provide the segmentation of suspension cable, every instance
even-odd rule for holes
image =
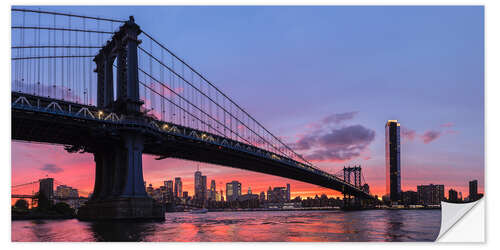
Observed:
[[[114,32],[103,31],[97,30],[77,29],[63,28],[46,27],[28,26],[13,26],[10,28],[15,29],[25,29],[44,30],[56,30],[65,31],[82,32],[97,33],[110,34],[114,34]]]
[[[165,46],[159,42],[146,32],[143,30],[141,30],[144,35],[153,41],[159,46],[168,52],[174,57],[189,68],[192,71],[220,93],[245,114],[264,130],[276,140],[281,144],[287,148],[288,150],[308,164],[312,166],[312,164],[301,156],[301,155],[292,150],[289,146],[282,142],[282,141],[269,131],[249,114],[242,108],[237,104],[230,98],[221,91],[214,85],[209,81],[202,75],[189,65],[186,63]],[[250,128],[247,129],[251,130]],[[253,132],[256,134],[258,133]]]
[[[288,155],[279,148],[274,145],[257,133],[250,128],[243,122],[237,117],[230,113],[218,103],[210,97],[210,91],[208,96],[203,92],[176,72],[173,69],[166,65],[146,50],[139,46],[138,48],[156,61],[161,65],[166,68],[174,74],[180,79],[189,84],[193,88],[195,89],[201,94],[211,101],[209,108],[210,117],[215,121],[221,125],[225,127],[221,122],[216,119],[212,118],[212,108],[211,102],[217,106],[225,112],[226,112],[250,131],[259,137],[273,148],[285,156]],[[247,140],[238,133],[231,130],[234,133],[239,137],[243,139],[248,142]],[[164,86],[166,86],[162,83],[159,83]],[[268,134],[272,135],[269,131]],[[306,162],[310,164],[307,160]],[[282,143],[282,145],[286,145]]]
[[[23,12],[30,12],[42,14],[48,14],[65,16],[82,18],[89,19],[99,20],[104,21],[115,22],[124,23],[127,21],[121,20],[120,20],[105,18],[94,17],[81,15],[77,15],[65,13],[54,12],[37,10],[24,9],[20,9],[14,8],[10,10],[12,11]]]

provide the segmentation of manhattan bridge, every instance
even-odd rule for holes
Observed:
[[[340,191],[346,197],[365,202],[374,201],[375,197],[362,188],[361,171],[354,171],[354,184],[350,180],[351,171],[344,170],[343,176],[326,172],[316,167],[284,143],[208,80],[137,24],[132,16],[127,20],[120,20],[38,10],[19,9],[13,8],[12,13],[12,45],[11,49],[12,101],[12,139],[18,141],[63,145],[68,152],[87,152],[93,154],[95,162],[95,182],[92,197],[77,213],[80,220],[110,219],[163,219],[165,215],[161,207],[147,195],[144,185],[142,163],[142,154],[155,155],[156,159],[175,158],[220,165],[268,174],[301,181]]]

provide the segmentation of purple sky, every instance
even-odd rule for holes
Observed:
[[[468,180],[477,179],[482,193],[484,182],[484,7],[61,7],[49,6],[42,9],[124,19],[133,14],[139,25],[199,71],[271,131],[299,149],[320,167],[333,172],[348,164],[361,164],[367,181],[376,193],[383,194],[385,190],[385,169],[384,124],[389,119],[398,119],[402,127],[402,188],[416,190],[416,184],[445,184],[446,191],[451,187],[462,191],[464,198],[468,193]],[[14,143],[12,150],[13,184],[29,179],[33,172],[69,175],[76,166],[85,166],[82,175],[93,175],[92,157],[86,156],[74,163],[67,160],[71,157],[58,148],[49,156],[39,156],[53,146],[30,146]],[[175,176],[192,179],[196,164],[177,160],[154,161],[146,156],[144,169],[146,180],[156,185]],[[288,180],[222,167],[205,165],[202,169],[209,179],[215,178],[224,182],[249,176],[251,181],[242,184],[245,191],[250,184],[254,192],[272,185],[283,185]],[[296,193],[319,190],[316,186],[292,182],[296,188]],[[79,188],[91,189],[93,182],[83,181]],[[173,165],[186,166],[181,168],[167,168]],[[63,169],[54,173],[53,167]]]

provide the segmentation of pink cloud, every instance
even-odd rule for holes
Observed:
[[[430,131],[426,131],[421,137],[421,138],[425,144],[427,144],[435,140],[441,136],[442,134],[442,132],[438,131],[428,130]]]
[[[401,127],[401,134],[404,140],[405,139],[411,141],[413,141],[415,139],[416,135],[416,131],[414,130],[409,129],[405,127]]]

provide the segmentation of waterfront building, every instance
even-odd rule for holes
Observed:
[[[255,208],[259,207],[259,195],[248,193],[244,195],[242,195],[239,197],[237,199],[239,203],[242,208]]]
[[[458,193],[457,191],[453,189],[449,189],[448,200],[450,202],[458,202]]]
[[[268,194],[268,201],[274,203],[283,203],[287,201],[287,189],[284,187],[276,187],[271,191],[271,195],[269,196]]]
[[[69,186],[64,185],[60,185],[56,187],[56,189],[55,196],[60,199],[74,198],[78,198],[79,197],[78,192],[78,190],[73,188]]]
[[[263,190],[260,194],[259,199],[261,203],[265,202],[266,200],[266,195],[264,191]]]
[[[180,198],[182,195],[182,182],[180,177],[175,177],[175,181],[174,185],[175,183],[174,190],[174,195],[176,198]]]
[[[226,197],[227,201],[233,201],[239,199],[237,198],[241,196],[241,183],[237,181],[231,181],[233,182],[226,183]]]
[[[419,197],[418,192],[412,191],[403,191],[405,192],[401,192],[401,203],[405,205],[414,205],[418,203],[419,199]]]
[[[62,202],[67,204],[72,208],[76,210],[80,207],[81,203],[79,199],[79,197],[78,190],[66,185],[60,185],[56,187],[56,190],[54,196],[54,203],[57,203]]]
[[[469,182],[469,201],[476,201],[478,198],[478,192],[477,190],[478,182],[477,180],[473,180]]]
[[[417,190],[419,198],[419,203],[425,205],[439,205],[442,200],[443,202],[444,198],[444,185],[436,185],[430,184],[428,185],[421,185],[417,186]]]
[[[386,191],[388,195],[391,202],[396,202],[400,201],[401,189],[400,149],[400,123],[396,120],[388,120],[385,127],[386,168]]]

